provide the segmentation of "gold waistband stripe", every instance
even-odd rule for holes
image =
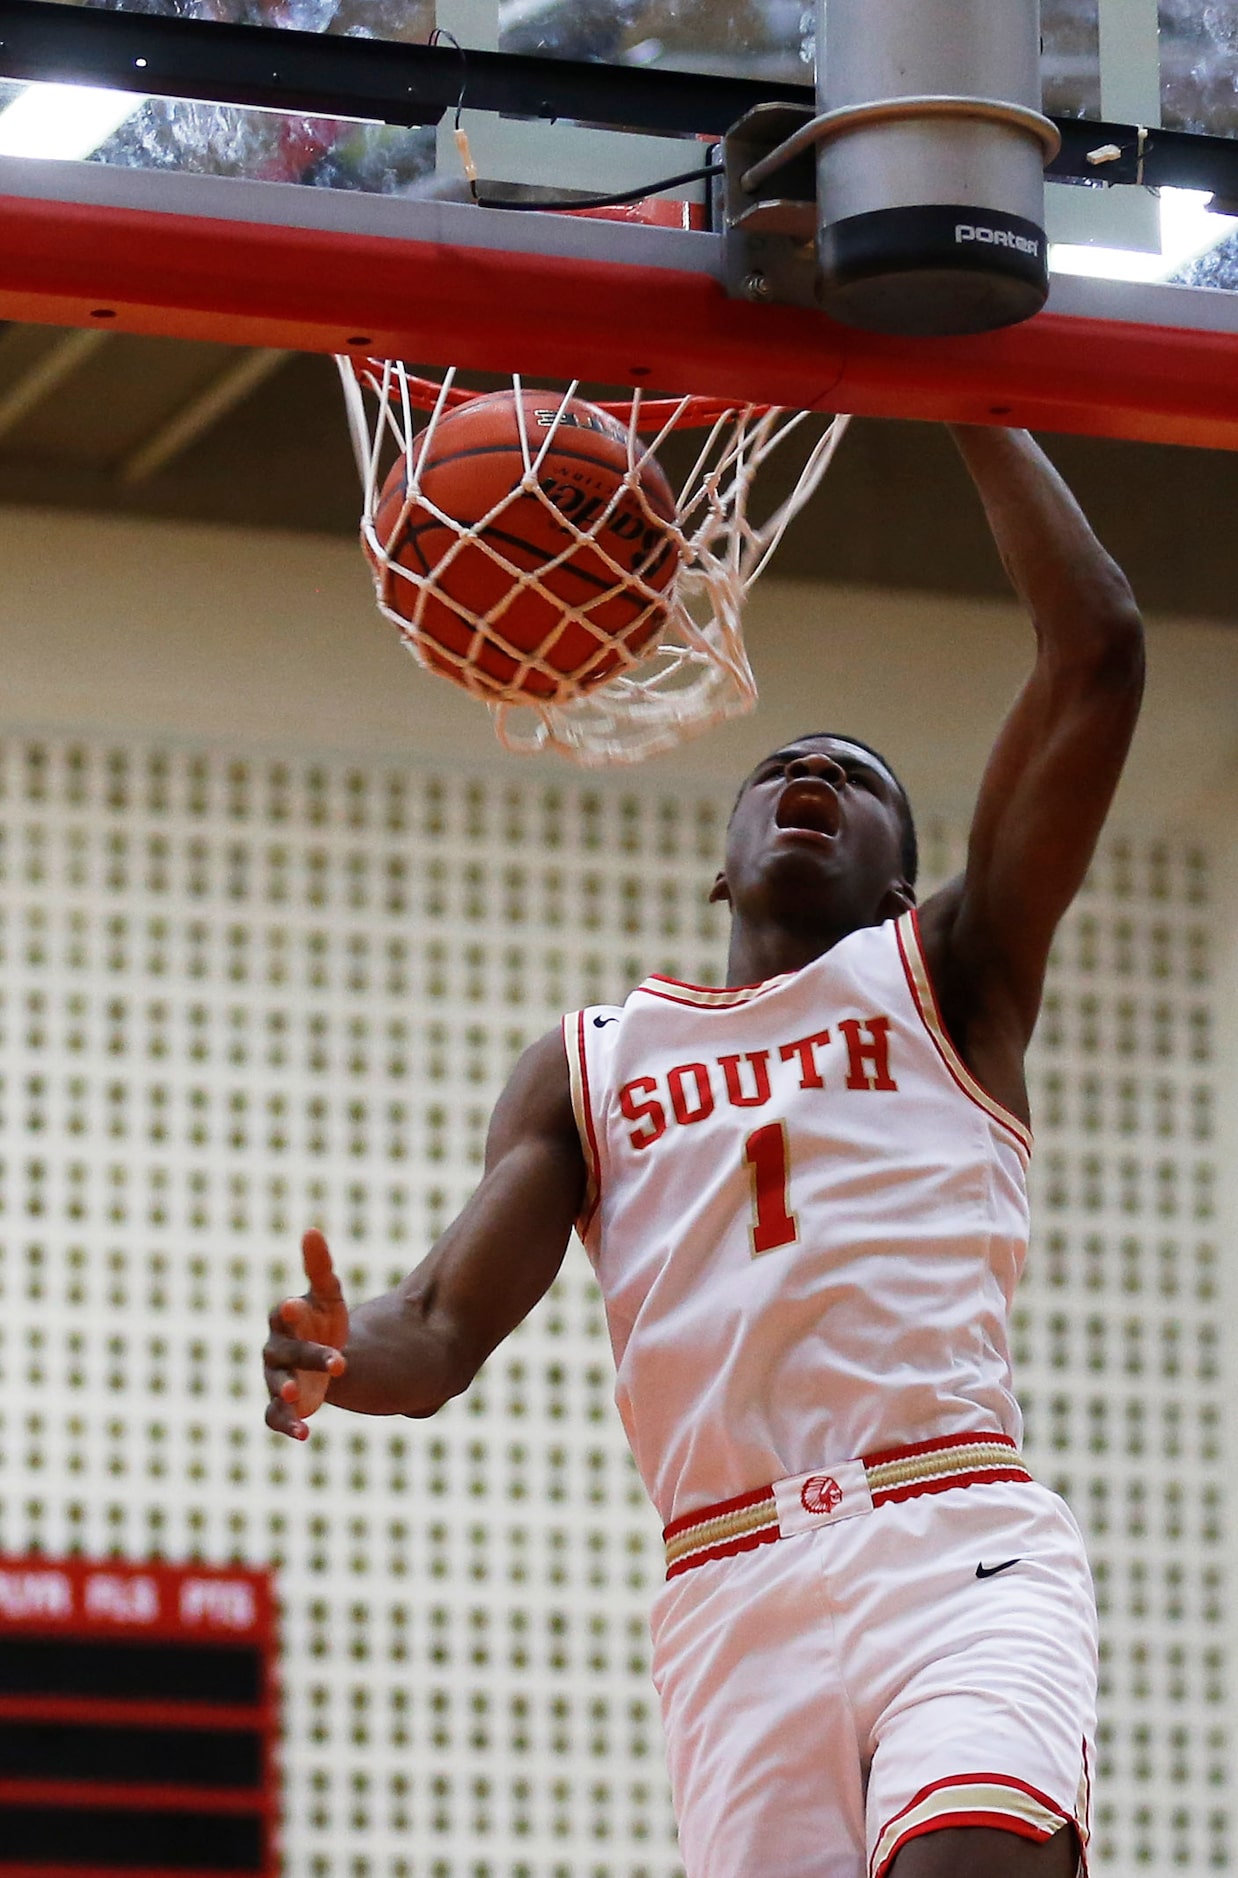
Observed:
[[[889,1503],[921,1495],[997,1481],[1031,1482],[1032,1478],[1010,1437],[993,1435],[947,1437],[860,1458],[867,1492],[860,1504],[839,1486],[834,1475],[852,1476],[858,1464],[853,1462],[761,1488],[695,1512],[671,1523],[664,1531],[668,1579],[714,1559],[723,1558]],[[789,1488],[805,1511],[796,1517],[794,1532],[785,1531],[779,1508],[779,1495],[786,1503]]]

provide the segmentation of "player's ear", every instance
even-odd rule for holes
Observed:
[[[731,896],[725,873],[720,871],[716,877],[708,898],[710,904],[731,904]]]

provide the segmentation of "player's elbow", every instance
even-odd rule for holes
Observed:
[[[1074,690],[1137,701],[1142,694],[1145,674],[1145,644],[1142,617],[1124,577],[1115,569],[1115,580],[1089,595],[1081,606],[1076,606],[1072,629],[1053,636],[1049,644],[1042,640],[1041,653]]]
[[[1094,684],[1105,692],[1140,699],[1144,687],[1146,662],[1143,622],[1133,596],[1123,582],[1124,592],[1115,594],[1097,622],[1092,638],[1091,666]]]

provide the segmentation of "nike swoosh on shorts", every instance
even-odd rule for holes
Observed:
[[[1021,1562],[1021,1558],[1014,1558],[992,1567],[987,1567],[982,1563],[978,1564],[976,1570],[976,1579],[987,1579],[1002,1573]]]

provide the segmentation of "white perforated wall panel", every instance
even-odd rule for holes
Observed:
[[[605,1327],[583,1256],[463,1400],[428,1425],[323,1415],[304,1449],[265,1432],[257,1355],[270,1302],[297,1283],[297,1235],[311,1221],[327,1228],[354,1297],[387,1286],[411,1264],[475,1182],[489,1106],[514,1055],[568,1007],[617,996],[650,968],[706,983],[720,971],[723,927],[704,895],[717,864],[727,802],[509,773],[487,778],[344,762],[12,737],[0,762],[0,1259],[0,1548],[278,1561],[284,1608],[286,1857],[293,1878],[671,1878],[677,1864],[647,1660],[645,1617],[661,1549],[614,1417]],[[1227,1866],[1231,1597],[1222,1547],[1221,1411],[1231,1371],[1222,1284],[1207,855],[1117,844],[1109,848],[1062,941],[1036,1060],[1038,1238],[1017,1326],[1032,1457],[1043,1477],[1067,1490],[1089,1533],[1107,1626],[1096,1871]],[[953,864],[953,838],[928,829],[928,875]]]
[[[1232,1291],[1223,1268],[1236,1240],[1231,1193],[1221,1178],[1222,1033],[1232,1040],[1229,1002],[1214,965],[1219,919],[1210,855],[1198,844],[1112,838],[1105,845],[1059,937],[1029,1069],[1037,1145],[1032,1174],[1033,1241],[1016,1317],[1014,1349],[1030,1457],[1040,1477],[1068,1498],[1087,1535],[1102,1623],[1102,1681],[1092,1871],[1106,1874],[1226,1871],[1238,1858],[1232,1818],[1235,1617],[1232,1570],[1225,1550],[1227,1493],[1234,1474],[1222,1438],[1234,1381]],[[933,858],[941,872],[961,865],[962,843],[954,839]]]

